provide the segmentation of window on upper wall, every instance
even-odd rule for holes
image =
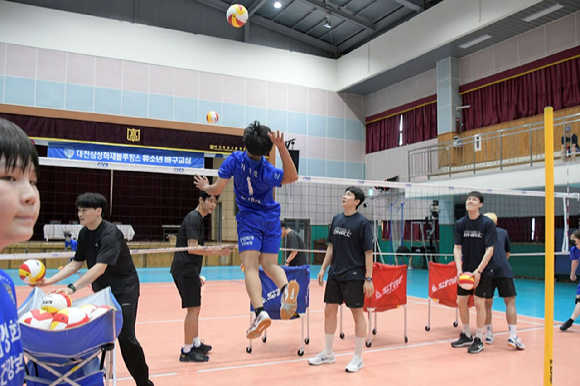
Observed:
[[[399,138],[398,145],[401,146],[403,145],[403,115],[400,116],[399,134]]]

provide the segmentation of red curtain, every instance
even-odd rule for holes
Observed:
[[[398,144],[399,136],[400,116],[398,113],[397,115],[367,124],[366,129],[366,154],[384,150],[396,147]]]
[[[478,89],[463,94],[463,105],[470,105],[471,107],[463,110],[464,126],[465,130],[469,130],[542,114],[545,106],[551,106],[556,110],[573,107],[580,105],[580,58],[575,58],[558,64]]]
[[[403,138],[404,144],[411,144],[424,141],[438,137],[437,136],[437,103],[431,103],[429,104],[403,113]]]
[[[367,124],[366,131],[366,154],[381,151],[397,147],[399,142],[400,117],[403,116],[403,144],[407,145],[418,142],[429,140],[437,137],[437,103],[431,103],[424,106],[374,122]]]

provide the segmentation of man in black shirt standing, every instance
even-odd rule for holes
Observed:
[[[122,356],[128,370],[138,386],[153,386],[153,382],[149,381],[149,369],[146,362],[143,350],[135,336],[135,328],[138,300],[140,293],[139,279],[128,247],[122,232],[114,225],[102,218],[107,206],[105,197],[97,193],[85,193],[78,196],[76,203],[80,224],[84,226],[79,233],[76,253],[72,261],[50,279],[45,279],[38,285],[43,286],[54,284],[78,272],[83,266],[86,260],[88,272],[67,287],[56,291],[69,295],[84,287],[91,285],[94,292],[109,287],[122,309],[123,321],[123,326],[118,338]]]
[[[374,292],[372,279],[373,259],[372,229],[368,220],[361,214],[357,212],[358,207],[364,202],[364,193],[358,187],[348,187],[341,201],[345,212],[334,216],[329,230],[327,251],[318,276],[318,282],[322,286],[326,268],[330,266],[324,297],[325,307],[325,346],[324,351],[309,360],[309,365],[318,365],[334,363],[333,340],[337,325],[337,314],[339,305],[343,303],[351,310],[355,324],[355,354],[345,370],[349,372],[357,372],[363,367],[362,353],[366,331],[366,322],[363,310],[365,295],[370,298]]]
[[[224,246],[224,248],[211,250],[193,249],[186,251],[175,252],[171,268],[171,273],[182,300],[182,308],[188,310],[184,322],[184,345],[181,351],[179,359],[182,362],[206,362],[210,359],[206,354],[211,350],[213,346],[202,343],[199,337],[199,317],[201,302],[201,288],[204,284],[200,276],[204,255],[220,255],[225,256],[231,254],[231,248]],[[213,212],[219,199],[219,195],[213,196],[201,190],[197,208],[189,213],[184,219],[177,236],[176,248],[204,246],[204,233],[203,218]]]
[[[305,244],[301,236],[295,231],[290,228],[284,220],[280,221],[282,232],[282,238],[286,238],[286,249],[290,249],[293,251],[288,251],[285,260],[286,265],[295,267],[300,266],[308,265],[308,261],[306,253],[298,250],[306,250]]]
[[[465,204],[468,214],[456,222],[455,227],[454,256],[458,277],[465,272],[471,272],[475,281],[473,290],[466,290],[457,285],[457,303],[463,328],[459,339],[451,344],[453,348],[468,347],[468,352],[474,354],[481,352],[483,348],[482,340],[486,317],[485,306],[485,300],[493,297],[492,281],[493,277],[493,266],[491,262],[497,238],[497,233],[492,220],[479,213],[484,201],[483,195],[479,192],[474,191],[469,193]],[[474,295],[476,312],[477,332],[474,340],[471,335],[469,323],[469,311],[468,302],[470,295]]]
[[[494,271],[492,283],[492,292],[495,293],[495,289],[498,289],[499,296],[503,298],[506,306],[506,320],[508,324],[509,331],[508,346],[515,348],[517,350],[524,350],[525,346],[517,335],[517,315],[515,303],[516,294],[517,296],[514,280],[514,273],[508,261],[510,254],[510,241],[508,233],[504,228],[497,227],[497,223],[498,219],[495,213],[487,213],[483,215],[492,220],[496,226],[497,237],[496,245],[494,246],[493,261]],[[486,321],[485,344],[493,344],[494,340],[492,329],[492,317],[493,297],[486,299]]]

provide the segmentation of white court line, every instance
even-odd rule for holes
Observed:
[[[160,377],[175,376],[179,374],[177,372],[173,372],[171,373],[166,373],[150,375],[150,378]],[[124,377],[122,378],[117,378],[117,381],[122,381],[133,380],[133,378],[131,377]]]
[[[234,366],[220,367],[211,369],[197,370],[200,373],[223,371],[247,368],[261,367],[305,361],[309,358],[302,358],[300,359],[282,360],[278,361]],[[398,350],[399,349],[406,349],[429,346],[453,342],[456,338],[451,339],[441,340],[439,341],[400,345],[396,346],[374,349],[365,350],[364,354],[381,352]],[[519,333],[524,332],[539,330],[543,329],[543,327],[534,327],[532,328],[518,330]],[[354,352],[345,352],[347,353],[335,354],[335,357],[341,357],[354,355]],[[508,332],[494,334],[493,336],[510,334]]]

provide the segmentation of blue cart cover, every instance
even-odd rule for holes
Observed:
[[[285,272],[289,281],[296,280],[300,287],[298,298],[296,313],[303,314],[309,306],[310,267],[308,266],[291,267],[287,266],[281,266]],[[280,319],[280,313],[281,295],[280,290],[276,285],[266,274],[261,267],[259,273],[262,286],[262,297],[264,310],[266,310],[272,319]],[[253,312],[254,308],[251,304],[250,308]]]
[[[103,345],[114,342],[120,333],[123,323],[121,308],[108,287],[99,292],[72,302],[72,307],[80,307],[86,304],[92,304],[98,306],[112,306],[116,311],[110,310],[103,315],[85,324],[72,328],[58,331],[39,329],[20,323],[21,337],[25,353],[34,357],[38,362],[48,364],[52,368],[63,374],[70,370],[81,361],[100,351]],[[103,372],[99,370],[99,359],[95,358],[68,377],[85,386],[103,385]],[[36,286],[18,310],[19,317],[31,310],[40,308],[43,298],[47,295]],[[47,380],[49,382],[39,383],[27,379],[27,385],[45,385],[54,381],[57,377],[29,360],[27,365],[30,375]],[[63,381],[57,385],[69,385]]]

